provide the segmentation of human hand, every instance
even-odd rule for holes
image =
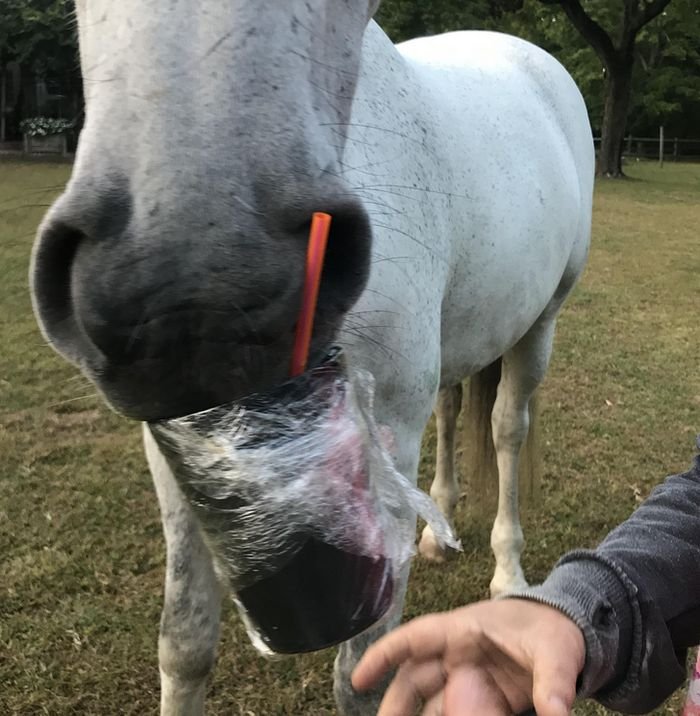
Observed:
[[[353,673],[352,686],[360,692],[373,687],[386,672],[395,667],[399,668],[385,695],[377,716],[413,716],[418,705],[423,702],[423,716],[512,716],[534,706],[538,716],[568,716],[575,698],[577,678],[585,662],[585,643],[580,629],[563,613],[549,606],[527,600],[505,599],[500,601],[484,602],[440,614],[428,615],[409,622],[382,638],[367,651]]]

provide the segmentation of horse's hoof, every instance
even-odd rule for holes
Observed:
[[[426,526],[423,531],[421,539],[418,548],[419,554],[426,560],[436,563],[443,563],[446,558],[446,548],[441,546],[429,526]]]
[[[499,573],[499,570],[497,570],[490,584],[490,593],[492,600],[504,594],[523,590],[528,588],[528,584],[524,577],[522,570],[519,569],[515,574],[507,574],[503,572]]]

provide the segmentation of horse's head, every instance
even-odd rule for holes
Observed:
[[[320,355],[367,281],[371,235],[366,210],[341,177],[341,159],[359,67],[363,32],[379,0],[175,0],[165,3],[154,0],[76,0],[86,100],[86,120],[71,182],[43,223],[35,248],[32,275],[35,308],[45,335],[60,353],[80,366],[119,411],[139,419],[154,419],[192,412],[277,383],[286,377],[300,299],[307,234],[312,211],[322,210],[334,215],[311,355]]]

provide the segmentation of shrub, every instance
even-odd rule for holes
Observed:
[[[22,133],[32,136],[39,137],[43,137],[63,133],[72,127],[71,122],[65,119],[60,119],[41,117],[35,117],[22,120],[20,123],[20,129]]]

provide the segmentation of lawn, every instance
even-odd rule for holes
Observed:
[[[67,166],[0,162],[0,611],[0,714],[140,714],[156,712],[158,697],[156,645],[164,565],[164,550],[156,501],[140,448],[139,427],[107,411],[88,382],[55,356],[40,337],[32,318],[26,275],[33,233],[46,207],[68,178]],[[593,245],[587,272],[561,316],[552,365],[541,393],[544,470],[539,500],[526,511],[524,526],[528,542],[523,564],[531,581],[540,580],[564,549],[593,545],[670,472],[685,469],[693,454],[695,433],[700,431],[700,392],[698,306],[700,199],[700,165],[630,165],[630,181],[600,183],[596,192]],[[219,663],[210,690],[209,713],[239,716],[321,716],[334,714],[331,695],[331,652],[270,662],[256,655],[230,605],[224,619]],[[476,519],[466,490],[457,517],[465,552],[442,566],[415,562],[406,613],[408,617],[485,597],[492,569],[486,519]],[[433,464],[434,436],[427,431],[420,482],[426,488]],[[608,713],[596,706],[578,705],[577,716]],[[676,713],[678,700],[655,713]]]

